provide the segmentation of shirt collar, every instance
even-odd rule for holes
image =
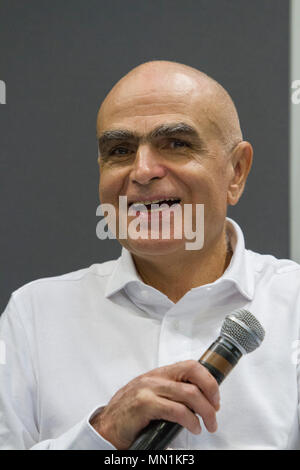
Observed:
[[[245,247],[243,232],[237,223],[230,218],[226,218],[226,229],[233,253],[230,263],[223,275],[212,284],[222,283],[227,280],[249,301],[253,299],[254,293],[254,271],[251,263],[249,254]],[[113,271],[106,286],[105,296],[109,297],[121,290],[128,284],[134,282],[140,285],[141,287],[145,285],[137,271],[132,257],[129,251],[123,247],[121,255],[117,260]]]
[[[245,243],[243,233],[238,224],[230,218],[226,218],[226,229],[233,253],[230,263],[226,270],[220,278],[214,282],[217,283],[227,280],[231,281],[236,287],[242,295],[250,301],[254,298],[255,277],[254,279],[255,273],[248,250],[245,249]]]

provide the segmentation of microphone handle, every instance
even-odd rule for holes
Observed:
[[[221,384],[224,379],[236,364],[242,355],[241,351],[227,339],[221,336],[219,337],[208,349],[201,357],[198,362],[208,369],[209,371],[214,377],[219,385]],[[142,431],[129,449],[130,450],[161,450],[166,449],[169,444],[179,433],[184,428],[177,423],[171,422],[164,420],[152,420]]]

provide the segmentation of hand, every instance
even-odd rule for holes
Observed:
[[[135,378],[117,392],[102,411],[92,419],[91,424],[99,434],[114,445],[117,449],[122,450],[128,449],[134,441],[141,430],[153,420],[161,419],[177,423],[186,428],[193,433],[198,435],[201,431],[200,423],[196,414],[200,415],[208,431],[215,432],[217,428],[216,413],[220,407],[219,387],[215,379],[204,366],[194,360],[187,360],[152,370]]]

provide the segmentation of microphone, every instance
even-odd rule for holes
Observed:
[[[211,345],[198,361],[208,369],[220,385],[242,356],[253,351],[259,347],[265,336],[265,332],[259,321],[248,311],[244,309],[239,309],[226,316],[220,331],[220,336]],[[164,450],[183,428],[180,424],[162,420],[152,420],[147,427],[143,429],[129,449],[130,450]]]

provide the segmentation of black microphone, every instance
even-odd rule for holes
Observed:
[[[215,378],[220,385],[240,359],[242,355],[252,352],[260,345],[264,338],[265,332],[259,321],[248,311],[244,309],[240,309],[233,312],[225,317],[221,330],[220,335],[217,339],[200,358],[199,361]],[[147,427],[142,430],[132,445],[129,450],[164,450],[183,428],[181,425],[164,420],[152,420]]]

